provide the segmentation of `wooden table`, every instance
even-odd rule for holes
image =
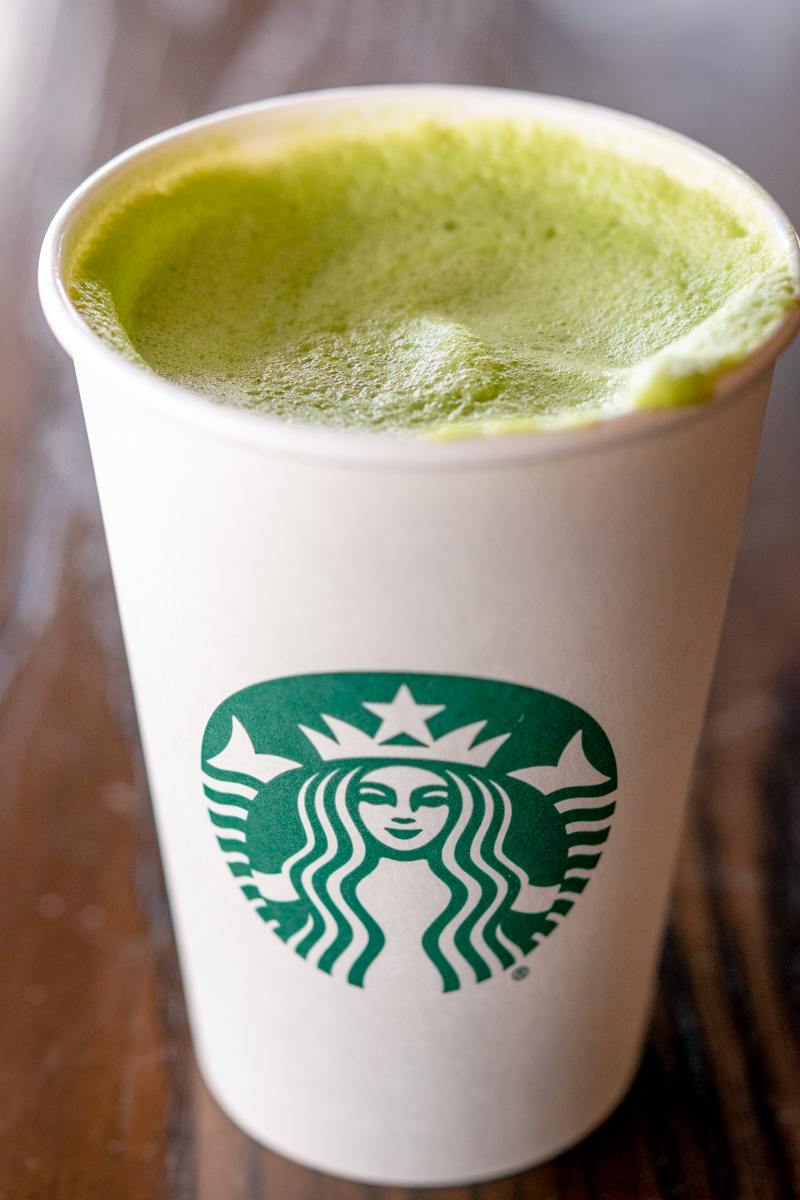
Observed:
[[[5,302],[0,313],[2,631],[0,635],[0,939],[0,1200],[189,1200],[389,1200],[411,1193],[346,1183],[293,1165],[253,1143],[221,1113],[196,1073],[89,458],[71,368],[38,315],[33,280],[37,244],[56,205],[94,165],[151,132],[224,104],[329,84],[420,79],[503,84],[579,94],[673,122],[741,158],[797,212],[797,73],[800,21],[776,0],[752,12],[731,0],[723,36],[695,10],[655,3],[646,18],[626,5],[587,6],[586,0],[394,0],[6,0],[0,42],[8,51],[0,109],[0,245]],[[551,1198],[781,1198],[800,1195],[800,414],[800,354],[790,352],[779,368],[699,757],[649,1042],[637,1081],[614,1117],[579,1147],[514,1179],[426,1193],[429,1197],[547,1200]]]

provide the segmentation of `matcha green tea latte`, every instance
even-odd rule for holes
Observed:
[[[420,116],[377,131],[357,127],[299,139],[280,153],[244,153],[224,144],[210,146],[177,169],[169,163],[122,194],[74,253],[68,276],[72,302],[98,334],[127,358],[180,385],[237,407],[254,409],[288,421],[431,436],[558,426],[589,421],[638,408],[671,407],[706,401],[719,374],[742,361],[775,330],[799,295],[788,255],[752,194],[700,185],[544,120],[495,117],[453,121]]]
[[[44,311],[76,369],[132,676],[198,1064],[216,1100],[246,1132],[278,1152],[323,1171],[392,1187],[447,1187],[515,1172],[575,1144],[617,1106],[639,1065],[682,818],[775,358],[800,326],[797,241],[783,213],[749,178],[699,145],[624,115],[556,98],[478,88],[392,86],[271,99],[166,132],[109,163],[65,202],[44,243],[39,278]]]

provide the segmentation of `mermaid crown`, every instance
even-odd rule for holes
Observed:
[[[402,684],[391,704],[363,702],[363,707],[381,718],[381,724],[375,735],[371,736],[358,727],[332,716],[321,714],[322,719],[331,731],[332,737],[302,725],[298,727],[312,744],[322,760],[326,762],[352,758],[369,759],[403,759],[443,761],[484,768],[503,743],[511,736],[508,732],[475,744],[475,740],[487,724],[487,720],[480,720],[450,731],[436,740],[428,729],[427,723],[433,716],[444,710],[445,706],[417,704],[407,685]],[[414,739],[413,744],[407,741],[398,743],[391,740],[401,735]]]

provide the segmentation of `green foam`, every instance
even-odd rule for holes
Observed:
[[[72,300],[96,332],[121,353],[174,382],[231,405],[255,409],[293,422],[443,436],[577,423],[637,407],[682,405],[707,399],[719,374],[739,362],[774,330],[798,296],[789,256],[755,202],[684,183],[658,167],[626,158],[552,125],[477,119],[450,125],[422,120],[393,130],[310,137],[278,157],[229,156],[202,162],[165,182],[156,176],[108,210],[74,254],[69,281]]]

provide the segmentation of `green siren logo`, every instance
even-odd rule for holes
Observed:
[[[425,973],[446,993],[509,970],[519,979],[521,960],[564,919],[596,868],[616,805],[605,798],[616,789],[616,762],[607,736],[589,715],[564,699],[522,686],[480,679],[407,673],[340,673],[291,677],[254,685],[230,697],[215,711],[206,728],[202,754],[205,790],[212,823],[222,851],[248,902],[286,946],[321,970],[362,988]]]

